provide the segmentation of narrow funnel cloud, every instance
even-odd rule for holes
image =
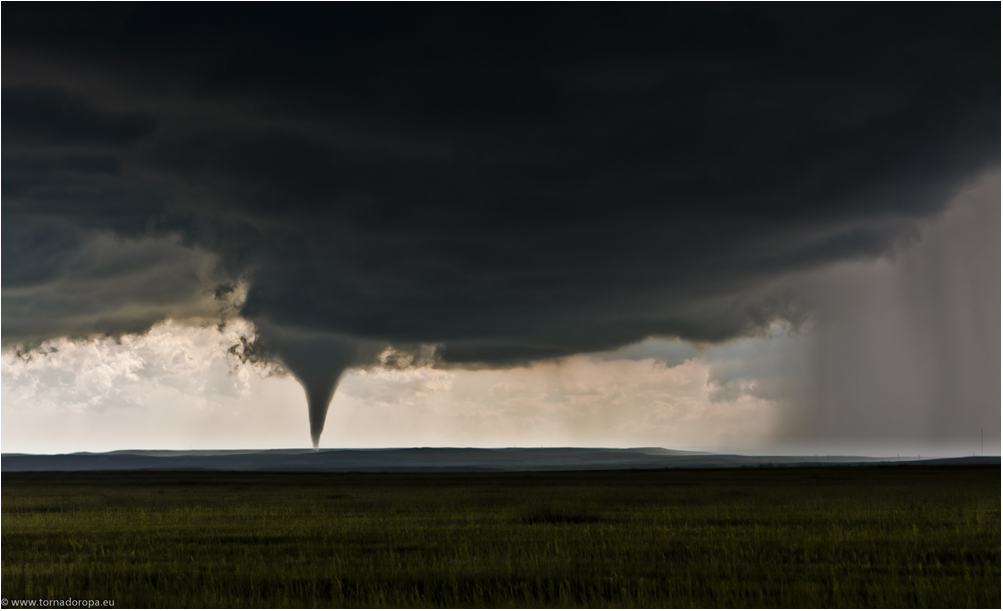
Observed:
[[[320,437],[324,427],[327,411],[343,372],[356,361],[358,354],[358,343],[337,335],[321,333],[304,334],[281,332],[268,337],[270,346],[303,387],[307,398],[311,435],[314,449],[318,449]]]

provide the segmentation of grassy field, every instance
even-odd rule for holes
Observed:
[[[996,467],[855,467],[827,468],[488,474],[11,473],[2,477],[2,597],[112,599],[118,607],[350,606],[359,607],[1000,607],[1000,469]]]

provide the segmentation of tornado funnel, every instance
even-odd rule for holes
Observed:
[[[307,398],[311,436],[314,449],[318,448],[321,434],[324,428],[327,411],[342,374],[356,359],[358,347],[356,342],[342,337],[328,334],[299,334],[284,333],[271,339],[271,343],[284,364],[302,385]]]

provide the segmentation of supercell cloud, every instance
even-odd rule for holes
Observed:
[[[3,21],[3,345],[31,347],[51,338],[142,333],[161,320],[241,315],[259,330],[248,356],[281,361],[307,388],[315,443],[340,374],[348,366],[371,361],[383,346],[435,345],[440,365],[499,367],[616,348],[654,336],[712,343],[761,333],[777,320],[798,324],[812,315],[812,300],[791,277],[839,263],[877,259],[916,237],[918,224],[941,213],[959,191],[999,165],[1000,85],[998,7],[991,5],[692,6],[263,6],[114,5],[58,8],[16,5]]]

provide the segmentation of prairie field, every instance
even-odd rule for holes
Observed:
[[[1000,467],[860,467],[502,473],[337,474],[178,472],[5,473],[2,477],[2,589],[4,599],[111,599],[120,607],[1000,607]]]

